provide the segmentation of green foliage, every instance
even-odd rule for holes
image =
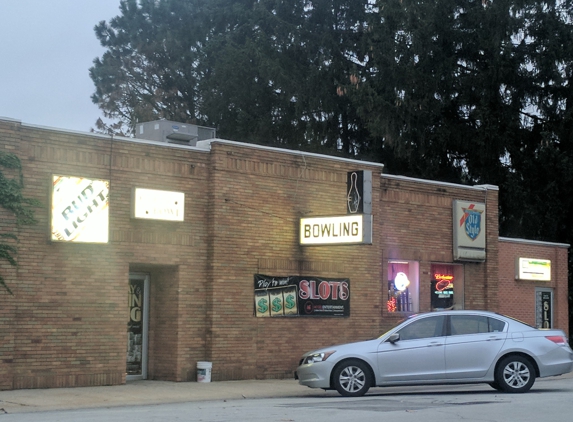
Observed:
[[[36,224],[33,208],[41,206],[38,200],[23,197],[22,193],[23,185],[23,176],[21,163],[19,159],[16,155],[8,153],[0,152],[0,166],[10,170],[16,170],[18,173],[18,179],[10,179],[5,177],[4,173],[0,171],[0,206],[11,212],[14,216],[16,221],[16,226]],[[6,243],[0,243],[0,260],[6,260],[11,266],[16,266],[18,261],[14,258],[18,251],[16,247]],[[17,242],[18,238],[16,234],[12,233],[0,233],[0,238],[7,239]],[[0,274],[0,287],[5,288],[11,295],[12,292],[5,282],[4,278]]]
[[[0,243],[0,260],[7,260],[12,266],[16,266],[17,264],[16,260],[14,259],[14,255],[17,254],[17,249],[11,245]],[[5,288],[11,295],[12,293],[9,287],[5,283],[4,279],[0,274],[0,286]],[[0,237],[10,237],[16,241],[15,236],[8,236],[5,234],[0,234]]]
[[[570,88],[573,81],[573,4],[570,0],[543,2],[532,0],[503,0],[487,1],[445,0],[438,2],[426,0],[386,0],[377,2],[378,10],[368,18],[368,35],[362,48],[364,60],[356,68],[356,75],[349,77],[344,88],[353,101],[370,135],[370,144],[362,146],[362,153],[384,163],[387,172],[432,179],[473,184],[487,183],[500,186],[500,230],[502,234],[536,239],[569,242],[573,239],[573,205],[568,201],[571,196],[571,163],[573,159],[573,95]]]
[[[386,172],[458,183],[499,185],[500,189],[500,231],[502,235],[571,243],[573,239],[573,43],[573,0],[265,0],[121,0],[121,15],[95,27],[96,35],[107,51],[89,71],[97,89],[92,98],[108,118],[117,119],[127,134],[137,122],[162,118],[216,127],[223,138],[384,162]]]
[[[367,135],[348,97],[338,95],[336,87],[348,74],[354,65],[348,58],[363,35],[361,23],[365,18],[367,0],[292,1],[278,0],[123,0],[121,4],[121,15],[96,26],[96,36],[107,50],[101,58],[96,59],[90,73],[97,89],[91,99],[102,109],[106,117],[123,121],[125,134],[134,129],[135,123],[162,118],[216,127],[221,137],[263,144],[354,156],[357,146]]]
[[[573,0],[534,1],[530,0],[394,0],[122,0],[120,16],[96,26],[96,35],[107,50],[89,71],[97,89],[92,98],[108,117],[121,121],[127,134],[137,122],[162,118],[214,126],[224,138],[384,162],[386,172],[473,185],[486,183],[500,186],[500,226],[502,234],[548,240],[572,241],[573,233],[571,210],[553,202],[572,197],[568,174],[573,155]],[[555,222],[546,221],[549,209]]]

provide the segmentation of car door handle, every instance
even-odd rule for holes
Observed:
[[[427,347],[442,346],[445,344],[442,342],[430,342],[427,346]]]
[[[500,340],[503,338],[495,336],[492,336],[488,338],[487,341],[495,341]]]

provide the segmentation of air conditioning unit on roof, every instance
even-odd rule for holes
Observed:
[[[175,122],[166,120],[159,120],[149,122],[137,123],[135,137],[141,139],[185,145],[195,146],[198,140],[212,139],[216,137],[216,132],[214,128],[210,128],[186,123]]]

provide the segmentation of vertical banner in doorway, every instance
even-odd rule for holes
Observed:
[[[127,332],[128,336],[127,355],[127,375],[141,375],[143,367],[143,331],[144,327],[143,323],[144,289],[144,279],[130,279],[129,284],[128,302],[129,312],[129,316]]]
[[[553,292],[549,290],[536,290],[536,326],[539,328],[553,328],[552,315],[552,306]]]

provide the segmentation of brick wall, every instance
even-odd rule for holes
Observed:
[[[505,310],[517,288],[531,288],[508,279],[505,263],[517,253],[512,243],[498,240],[497,188],[467,187],[382,175],[380,165],[229,142],[211,142],[210,149],[186,148],[32,127],[0,119],[0,148],[16,153],[23,161],[26,180],[25,196],[40,199],[46,206],[36,212],[40,224],[20,229],[19,268],[0,268],[15,294],[0,292],[1,352],[0,389],[115,384],[125,383],[127,292],[130,271],[150,275],[149,379],[195,381],[197,360],[213,362],[212,380],[290,378],[302,353],[316,347],[374,337],[403,317],[386,312],[388,259],[399,259],[419,262],[421,312],[430,309],[431,264],[452,264],[452,201],[456,199],[487,203],[486,263],[463,263],[464,303],[467,309]],[[351,279],[350,318],[256,318],[254,314],[254,273],[275,276],[302,275]],[[110,239],[108,244],[77,244],[50,242],[49,199],[52,174],[110,179]],[[301,246],[298,239],[300,217],[346,215],[346,172],[359,169],[373,172],[373,245]],[[131,192],[134,187],[186,192],[184,223],[131,219]],[[567,319],[567,249],[539,247],[531,252],[555,260],[556,317],[560,324]],[[515,306],[508,313],[529,309]],[[0,228],[8,222],[0,217]]]
[[[467,188],[456,185],[429,183],[403,178],[380,177],[381,168],[360,163],[345,162],[215,142],[211,151],[214,171],[212,209],[213,250],[210,259],[212,309],[209,314],[211,325],[207,338],[208,359],[214,361],[213,376],[214,380],[250,377],[290,376],[304,351],[329,344],[358,340],[378,335],[404,316],[385,312],[387,259],[413,260],[420,263],[421,311],[430,309],[430,267],[432,263],[452,263],[452,200],[459,199],[487,203],[487,263],[465,263],[465,308],[496,310],[497,302],[497,266],[498,240],[497,189]],[[349,277],[351,282],[351,317],[328,319],[258,319],[253,316],[252,274],[257,272],[273,276],[308,275],[327,277]],[[358,167],[373,170],[373,244],[356,246],[299,246],[297,237],[298,221],[303,216],[346,215],[346,173]],[[281,356],[281,365],[277,365],[277,355]]]
[[[500,242],[501,247],[499,257],[500,266],[499,275],[499,296],[504,299],[500,301],[499,312],[512,316],[534,326],[536,322],[535,315],[535,288],[553,288],[553,307],[554,327],[562,329],[567,333],[569,332],[568,321],[568,245],[526,241],[519,239],[512,239],[502,238]],[[551,281],[547,282],[522,280],[516,279],[516,259],[521,258],[547,259],[551,261]]]
[[[23,162],[27,196],[39,199],[45,206],[35,212],[40,224],[21,228],[18,271],[2,270],[15,296],[0,293],[3,301],[0,317],[6,323],[2,325],[2,365],[0,369],[0,388],[34,388],[125,383],[125,373],[128,271],[148,270],[152,275],[151,331],[150,374],[161,379],[187,380],[196,361],[205,357],[204,341],[195,340],[204,337],[206,256],[207,153],[176,148],[139,144],[123,140],[112,141],[111,137],[42,129],[0,120],[0,144],[3,149],[16,153]],[[108,244],[78,244],[50,242],[49,197],[52,174],[99,178],[111,181],[110,206],[110,240]],[[186,192],[186,223],[174,223],[134,220],[130,218],[131,191],[134,186]]]
[[[497,285],[496,281],[498,245],[498,192],[496,188],[467,188],[457,185],[422,182],[410,179],[382,176],[380,188],[381,193],[379,227],[380,238],[384,251],[383,260],[385,273],[387,260],[392,259],[418,261],[420,265],[420,311],[430,311],[430,283],[432,279],[430,268],[432,263],[453,263],[453,199],[486,203],[486,248],[487,260],[483,263],[464,263],[464,305],[466,309],[476,309],[495,310],[497,306]]]
[[[298,242],[299,218],[306,216],[346,215],[346,172],[357,168],[355,163],[320,158],[225,144],[214,143],[211,150],[213,171],[212,223],[213,249],[210,256],[212,308],[208,315],[211,322],[207,337],[208,358],[213,361],[213,379],[291,377],[303,352],[327,343],[348,341],[378,335],[380,324],[380,245],[302,247]],[[351,285],[351,318],[254,318],[253,276],[256,272],[272,276],[305,275],[328,277],[349,277]],[[380,167],[360,166],[379,174]]]

